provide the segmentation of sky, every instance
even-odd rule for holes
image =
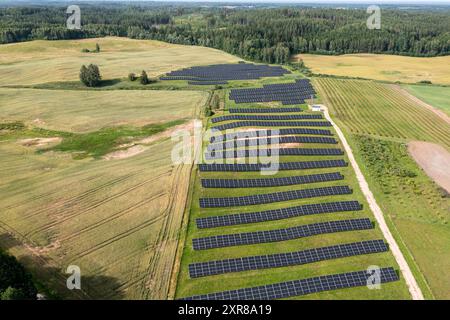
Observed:
[[[316,3],[329,3],[352,4],[415,4],[450,4],[450,0],[154,0],[160,2],[221,2],[262,3],[309,3],[307,4]],[[153,0],[81,0],[81,1],[109,1],[107,2],[115,1],[130,2],[149,1]],[[77,2],[77,0],[72,0],[69,2]]]

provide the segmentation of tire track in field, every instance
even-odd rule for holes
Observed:
[[[94,203],[90,204],[87,203],[84,207],[75,207],[71,210],[68,210],[68,212],[74,211],[72,214],[65,214],[63,218],[56,221],[52,221],[46,224],[40,226],[28,232],[29,236],[36,234],[36,233],[45,231],[73,218],[86,213],[108,202],[117,198],[125,195],[130,192],[134,191],[139,188],[145,185],[154,181],[162,176],[167,175],[167,173],[164,173],[158,176],[140,183],[129,188],[121,191],[109,197],[100,200]]]
[[[149,198],[138,202],[107,217],[96,222],[69,235],[65,237],[59,239],[61,242],[68,241],[86,232],[90,231],[99,227],[105,224],[121,217],[159,198],[160,198],[167,194],[165,192],[161,192],[156,194]]]

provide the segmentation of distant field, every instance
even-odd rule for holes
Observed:
[[[22,121],[27,124],[43,128],[61,131],[82,132],[97,130],[101,128],[126,124],[140,126],[152,123],[165,122],[185,118],[192,118],[195,114],[196,110],[206,102],[207,92],[186,91],[127,90],[123,91],[90,91],[15,89],[0,89],[0,122],[13,121]]]
[[[441,57],[425,58],[407,57],[391,55],[359,54],[353,54],[337,56],[331,56],[304,54],[301,54],[294,57],[296,59],[303,59],[306,65],[315,73],[341,76],[358,77],[369,79],[384,80],[393,82],[398,81],[409,83],[416,83],[420,81],[427,80],[437,84],[450,84],[450,56]]]
[[[450,116],[450,87],[427,86],[421,85],[407,85],[403,86],[412,94],[418,98],[431,105],[442,110]]]
[[[22,146],[17,142],[0,142],[0,156],[2,163],[0,170],[0,237],[2,245],[7,247],[52,288],[59,288],[58,295],[68,298],[81,294],[65,289],[64,273],[68,265],[79,265],[82,273],[82,292],[84,297],[116,299],[166,299],[179,236],[189,182],[190,166],[173,166],[170,161],[172,143],[168,140],[156,144],[140,155],[118,161],[94,160],[72,160],[70,156],[58,153],[34,154],[35,148]],[[17,240],[12,240],[7,233],[12,233]],[[41,256],[30,255],[34,252]]]
[[[450,145],[450,127],[443,120],[427,109],[413,103],[392,86],[369,81],[328,79],[321,78],[314,80],[322,100],[329,108],[335,120],[344,131],[376,197],[387,218],[388,223],[412,268],[420,271],[416,272],[417,281],[422,279],[418,274],[422,273],[436,298],[448,299],[448,282],[445,273],[450,264],[449,229],[449,218],[450,199],[426,175],[409,156],[406,147],[406,142],[412,140],[424,140],[439,143],[448,149]]]
[[[326,78],[316,78],[315,82],[324,101],[330,108],[331,113],[350,133],[366,134],[388,138],[398,139],[404,141],[416,140],[436,142],[450,149],[450,128],[448,124],[431,111],[414,103],[391,85],[377,83],[372,81],[356,80],[345,80]]]
[[[0,46],[0,85],[28,85],[49,82],[78,80],[80,65],[93,63],[98,65],[104,79],[121,78],[127,77],[129,72],[140,73],[144,68],[151,77],[157,76],[172,70],[197,65],[237,62],[238,58],[218,50],[202,47],[177,45],[151,40],[136,40],[112,37],[78,40],[46,41],[41,40]],[[101,53],[81,53],[82,48],[95,49],[95,43],[100,43]]]

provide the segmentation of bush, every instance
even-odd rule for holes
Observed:
[[[84,48],[80,51],[83,53],[88,53],[91,51],[89,49],[85,48]]]
[[[432,84],[432,82],[428,80],[423,80],[418,83],[422,84]]]
[[[141,74],[140,81],[140,82],[142,85],[146,85],[150,83],[150,81],[146,72],[146,71],[143,70]]]
[[[87,68],[84,64],[81,68],[80,71],[80,79],[82,83],[86,86],[90,87],[94,87],[98,86],[101,82],[101,77],[99,69],[97,65],[90,64]]]
[[[129,73],[128,75],[128,79],[131,81],[135,81],[137,78],[135,74],[133,73]]]

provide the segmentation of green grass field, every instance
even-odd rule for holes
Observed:
[[[186,242],[182,259],[176,295],[179,298],[187,296],[273,283],[328,274],[358,270],[365,270],[369,265],[390,266],[397,267],[395,260],[389,252],[324,261],[305,265],[240,272],[194,279],[189,279],[188,268],[189,263],[255,255],[295,251],[323,246],[373,239],[383,239],[381,232],[377,226],[374,230],[356,231],[322,235],[280,242],[195,251],[192,247],[192,239],[206,236],[275,229],[326,221],[368,217],[375,220],[359,189],[352,167],[289,171],[281,171],[270,177],[281,177],[330,172],[340,172],[345,176],[345,180],[325,183],[317,183],[302,185],[261,188],[227,189],[206,189],[201,187],[200,178],[263,178],[259,173],[242,172],[238,173],[204,172],[196,171],[195,181],[189,219]],[[363,211],[342,213],[321,214],[253,224],[207,229],[197,229],[195,219],[201,217],[284,208],[303,204],[350,200],[357,200],[364,205]],[[350,195],[324,197],[242,207],[201,209],[198,203],[199,197],[230,197],[299,189],[305,189],[333,185],[349,185],[355,191]],[[399,282],[383,285],[382,290],[370,290],[365,287],[332,291],[298,297],[292,299],[409,299],[409,294],[403,279]],[[289,161],[306,161],[327,159],[327,157],[310,157],[281,157],[280,162]],[[301,147],[331,147],[323,145],[308,144]],[[226,108],[235,105],[226,100]]]
[[[436,108],[438,108],[442,110],[450,116],[450,87],[444,87],[424,85],[408,85],[403,87],[408,90],[412,94],[423,101],[431,105]]]
[[[337,123],[344,131],[358,161],[378,202],[386,216],[389,226],[409,263],[426,298],[448,299],[448,281],[444,275],[450,264],[449,212],[450,199],[436,184],[432,182],[410,157],[406,150],[406,142],[410,140],[429,140],[449,146],[450,128],[438,117],[424,108],[414,105],[388,86],[368,81],[316,79],[315,82],[322,100],[330,109]]]
[[[393,86],[370,81],[358,80],[346,80],[323,78],[316,78],[314,82],[322,96],[323,102],[329,106],[331,115],[337,120],[339,125],[349,133],[360,134],[366,134],[378,137],[403,141],[419,140],[439,143],[448,149],[450,148],[450,128],[447,123],[431,111],[416,104],[407,97],[403,95]]]

